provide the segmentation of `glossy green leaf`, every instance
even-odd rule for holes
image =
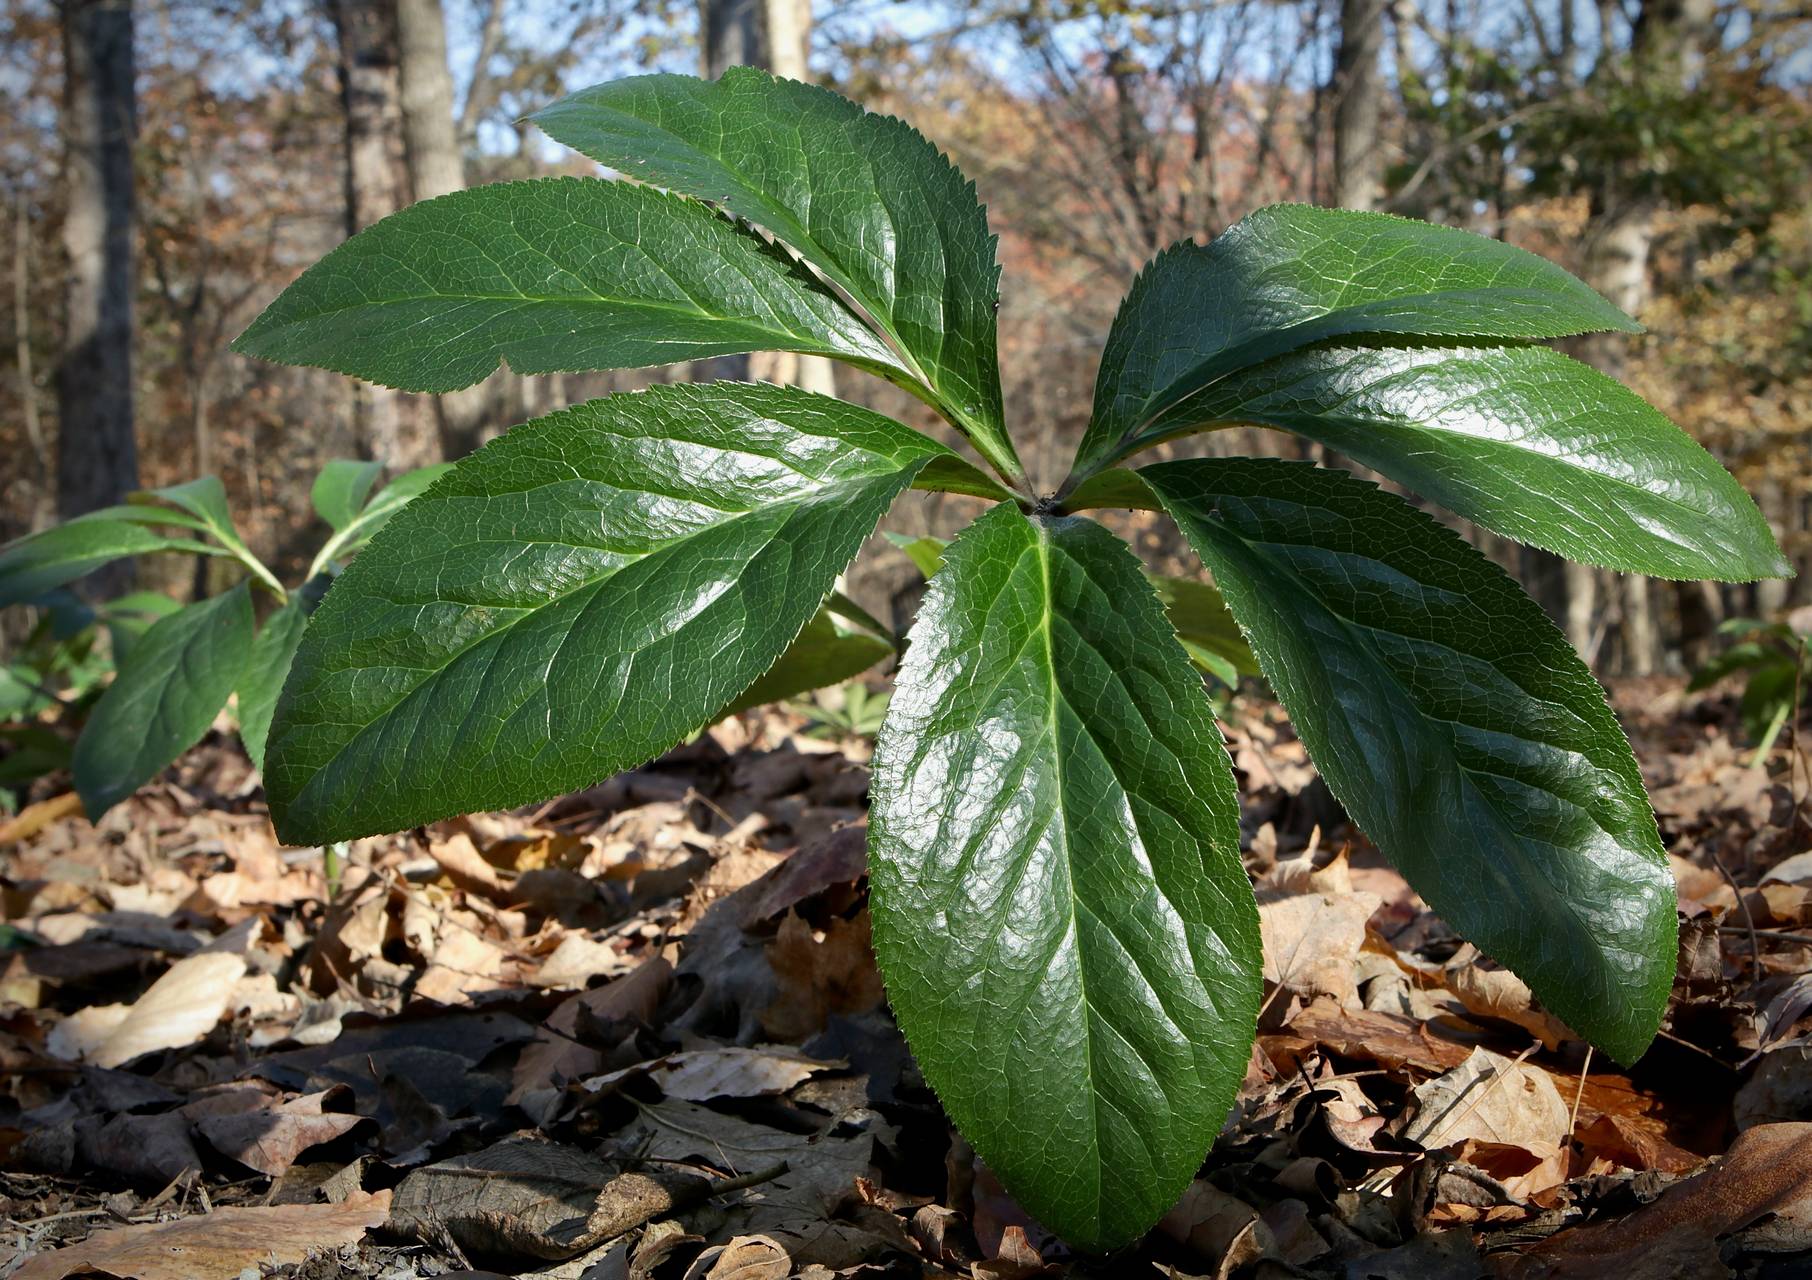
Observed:
[[[850,680],[894,656],[893,642],[841,616],[829,606],[820,609],[768,672],[762,676],[724,710],[726,715],[784,700]]]
[[[667,74],[624,79],[574,93],[530,117],[555,140],[632,177],[718,204],[773,233],[848,295],[890,340],[912,373],[999,469],[1017,479],[1021,470],[1003,425],[995,324],[999,272],[985,215],[970,184],[924,137],[896,118],[873,114],[835,93],[739,66],[714,82]]]
[[[228,555],[226,549],[163,534],[149,526],[155,523],[178,523],[157,518],[166,513],[147,511],[139,518],[116,508],[71,520],[0,547],[0,607],[32,601],[52,589],[74,581],[118,559],[160,551]]]
[[[1206,562],[1327,784],[1361,826],[1436,910],[1467,938],[1518,973],[1552,1011],[1622,1063],[1637,1059],[1655,1034],[1667,1001],[1676,958],[1675,890],[1636,763],[1598,684],[1555,626],[1503,571],[1427,514],[1345,473],[1271,460],[1234,459],[1158,463],[1141,471]]]
[[[1317,440],[1494,532],[1588,563],[1669,578],[1743,580],[1792,574],[1763,517],[1739,484],[1708,452],[1633,392],[1588,366],[1543,347],[1363,347],[1334,345],[1298,352],[1229,376],[1189,400],[1190,425],[1239,422],[1278,427]]]
[[[353,521],[365,505],[382,470],[381,462],[335,459],[326,463],[318,474],[311,490],[311,502],[317,514],[335,530],[342,530]]]
[[[377,492],[319,549],[306,576],[311,582],[321,575],[332,571],[337,562],[356,553],[406,504],[423,493],[452,468],[452,463],[438,463],[418,468],[403,474]]]
[[[1198,668],[1231,686],[1238,684],[1240,677],[1259,675],[1258,665],[1219,593],[1209,583],[1146,572],[1145,577],[1157,594],[1184,650]],[[947,541],[931,536],[888,533],[883,536],[908,556],[923,575],[930,578],[941,566]],[[1157,507],[1157,500],[1135,473],[1126,472],[1148,506]]]
[[[310,268],[275,301],[233,345],[240,352],[281,362],[326,368],[413,391],[446,392],[476,384],[504,362],[520,374],[657,366],[727,353],[778,350],[836,355],[877,370],[897,369],[898,361],[836,295],[763,240],[705,205],[639,185],[593,179],[559,178],[481,186],[416,204],[368,228]]]
[[[1327,338],[1364,333],[1535,340],[1603,330],[1637,331],[1636,323],[1567,272],[1538,256],[1485,236],[1384,214],[1278,204],[1249,214],[1206,246],[1186,241],[1163,252],[1144,269],[1123,302],[1109,335],[1097,376],[1094,415],[1077,454],[1076,475],[1082,478],[1151,441],[1173,433],[1174,414],[1190,412],[1179,402],[1230,372]]]
[[[264,771],[279,832],[291,843],[316,844],[410,826],[454,814],[528,803],[583,786],[654,755],[709,721],[770,667],[808,622],[883,511],[942,446],[880,415],[824,397],[762,384],[670,385],[590,402],[523,426],[482,448],[402,509],[335,583],[308,628],[274,718]]]
[[[88,718],[74,753],[75,784],[88,817],[94,820],[155,776],[204,735],[239,680],[252,645],[254,622],[248,585],[242,583],[221,595],[189,606],[160,620],[146,632]]]
[[[893,1009],[925,1074],[959,1128],[1019,1202],[1045,1225],[1084,1249],[1108,1249],[1136,1237],[1176,1202],[1224,1121],[1247,1062],[1261,986],[1256,908],[1238,856],[1238,808],[1228,759],[1206,699],[1129,547],[1082,517],[1031,518],[1005,504],[985,515],[952,544],[918,618],[876,752],[870,844],[874,937]]]

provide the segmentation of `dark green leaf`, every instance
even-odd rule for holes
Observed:
[[[1238,856],[1238,807],[1227,757],[1204,693],[1129,548],[1094,522],[1074,517],[1031,519],[1002,504],[953,542],[915,626],[876,753],[870,850],[875,942],[894,1011],[926,1076],[959,1127],[1020,1203],[1042,1223],[1084,1249],[1107,1249],[1136,1237],[1176,1202],[1224,1120],[1246,1065],[1261,988],[1256,908]]]
[[[1241,676],[1258,676],[1258,665],[1219,593],[1208,583],[1146,572],[1146,577],[1164,606],[1169,621],[1192,661],[1202,670],[1229,685],[1237,685]],[[927,579],[939,570],[948,542],[928,535],[911,536],[887,533],[887,539],[906,554]],[[1143,505],[1157,506],[1157,500],[1134,472],[1121,472],[1143,497]]]
[[[266,744],[277,700],[306,627],[309,611],[304,592],[298,590],[283,606],[272,613],[256,636],[237,688],[237,708],[241,741],[255,766],[262,771]]]
[[[82,517],[15,541],[0,549],[0,607],[31,601],[51,589],[76,580],[120,558],[161,551],[227,554],[224,549],[156,532],[148,526],[149,520],[134,518],[117,509]],[[166,514],[148,511],[148,517]]]
[[[45,726],[34,724],[0,724],[0,744],[6,747],[4,755],[0,755],[0,787],[12,788],[23,786],[48,773],[70,767],[71,749],[68,741]],[[0,683],[4,683],[4,676],[0,674]]]
[[[126,664],[138,643],[155,623],[181,609],[181,603],[159,592],[131,592],[107,602],[103,607],[101,617],[108,631],[112,661],[116,667]]]
[[[1430,904],[1465,936],[1519,974],[1551,1010],[1622,1063],[1640,1057],[1658,1027],[1670,991],[1676,944],[1674,887],[1634,757],[1596,682],[1553,624],[1503,571],[1425,513],[1342,472],[1270,460],[1233,459],[1161,463],[1141,470],[1208,565],[1330,789]]]
[[[312,504],[318,515],[336,530],[344,529],[364,506],[382,469],[381,462],[335,459],[325,464],[314,482],[311,493]]]
[[[372,226],[329,254],[292,284],[233,345],[243,353],[288,363],[328,368],[411,391],[448,392],[480,382],[503,361],[522,374],[660,365],[729,353],[780,349],[840,356],[877,370],[898,369],[898,359],[833,293],[768,244],[705,205],[636,184],[560,177],[479,187],[416,204]]]
[[[852,625],[828,607],[821,608],[772,668],[726,708],[725,715],[781,701],[807,692],[848,681],[895,655],[894,644],[864,627]]]
[[[771,666],[805,626],[889,503],[943,447],[882,416],[828,398],[764,384],[670,385],[587,403],[518,428],[464,461],[398,513],[331,589],[307,631],[276,712],[264,771],[279,831],[289,842],[314,844],[400,828],[471,810],[515,806],[586,785],[655,754],[709,721]]]
[[[1227,373],[1327,338],[1360,333],[1461,337],[1541,339],[1602,330],[1638,330],[1627,316],[1559,267],[1533,254],[1472,233],[1382,214],[1281,205],[1256,210],[1206,246],[1186,241],[1170,248],[1149,263],[1126,296],[1110,333],[1097,376],[1094,415],[1079,450],[1075,474],[1086,476],[1151,440],[1173,433],[1170,411],[1189,413],[1179,402]]]
[[[894,343],[914,374],[995,465],[1013,479],[1021,472],[1003,424],[996,350],[995,310],[999,274],[992,235],[973,188],[923,136],[895,118],[869,113],[838,94],[737,66],[715,82],[671,75],[630,78],[582,90],[530,117],[552,137],[592,158],[641,180],[714,202],[775,234],[849,295]]]
[[[1588,563],[1669,578],[1744,580],[1792,573],[1750,496],[1710,454],[1634,393],[1592,368],[1542,347],[1357,347],[1338,344],[1295,353],[1226,377],[1186,402],[1187,424],[1252,423],[1287,429],[1317,440],[1494,532]]]
[[[239,680],[253,641],[254,621],[248,586],[242,583],[222,595],[189,606],[160,620],[145,633],[109,688],[97,702],[83,730],[74,755],[75,782],[87,815],[94,820],[156,775],[203,736]]]

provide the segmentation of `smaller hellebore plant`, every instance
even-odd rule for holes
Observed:
[[[563,178],[488,186],[421,203],[366,230],[303,274],[237,342],[240,351],[431,393],[469,386],[505,361],[522,373],[644,366],[765,348],[830,356],[899,384],[945,416],[996,474],[892,419],[834,399],[767,384],[669,385],[592,401],[523,425],[461,462],[393,520],[331,589],[305,633],[271,728],[266,786],[282,837],[317,844],[544,798],[649,759],[737,703],[814,622],[840,574],[894,499],[913,486],[997,501],[947,548],[918,615],[876,749],[869,842],[875,943],[896,1017],[953,1120],[1027,1210],[1082,1249],[1109,1249],[1145,1231],[1186,1187],[1228,1111],[1250,1050],[1261,991],[1259,924],[1240,860],[1235,783],[1202,679],[1132,549],[1083,511],[1112,505],[1166,511],[1199,554],[1333,792],[1429,902],[1463,934],[1520,974],[1556,1014],[1621,1062],[1639,1057],[1659,1027],[1676,955],[1674,889],[1634,758],[1592,676],[1543,613],[1500,569],[1423,511],[1344,472],[1258,457],[1121,465],[1156,443],[1236,423],[1294,430],[1497,533],[1621,572],[1741,580],[1789,572],[1762,518],[1729,474],[1663,416],[1618,384],[1533,340],[1637,326],[1559,267],[1497,241],[1392,217],[1280,205],[1255,212],[1209,244],[1178,244],[1136,280],[1106,340],[1091,419],[1068,478],[1049,496],[1032,491],[1006,428],[996,358],[994,241],[971,185],[918,133],[826,91],[738,69],[716,82],[657,75],[585,89],[534,117],[551,136],[637,182]]]
[[[29,603],[47,606],[46,626],[106,626],[118,672],[90,711],[68,762],[46,755],[45,764],[69,763],[86,814],[96,820],[198,742],[234,695],[241,739],[253,762],[262,766],[271,716],[308,618],[330,579],[398,510],[448,468],[422,467],[371,493],[382,467],[372,462],[328,462],[312,486],[313,505],[333,531],[313,560],[302,586],[292,592],[250,551],[235,528],[222,483],[214,476],[132,495],[128,503],[84,515],[0,547],[0,607]],[[249,575],[223,593],[183,606],[157,593],[138,592],[96,606],[86,605],[60,588],[115,560],[153,553],[174,553],[231,558]],[[251,598],[254,583],[277,602],[260,627]],[[24,740],[41,746],[42,735]]]

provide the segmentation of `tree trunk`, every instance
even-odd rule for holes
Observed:
[[[135,291],[133,157],[135,134],[133,15],[130,0],[63,0],[62,16],[65,64],[63,135],[66,202],[62,244],[67,258],[65,343],[57,374],[59,417],[56,507],[64,519],[119,502],[139,484],[133,409],[133,304]],[[116,589],[130,578],[127,565],[101,580],[96,589]]]
[[[15,362],[18,375],[23,425],[36,469],[36,480],[28,528],[35,532],[49,523],[54,507],[54,487],[49,450],[40,415],[33,356],[30,305],[32,246],[28,201],[22,191],[17,197],[13,223],[13,311],[15,342]]]
[[[707,77],[717,78],[733,65],[761,66],[784,78],[806,80],[811,18],[810,0],[701,0],[702,70]],[[827,394],[835,394],[834,364],[828,358],[781,352],[766,352],[749,355],[728,355],[694,362],[691,377],[695,381],[755,378]]]
[[[463,156],[453,104],[453,84],[448,62],[445,19],[441,0],[395,0],[398,38],[402,126],[413,200],[427,200],[465,188]],[[435,397],[441,443],[445,456],[458,457],[483,443],[490,414],[492,378],[482,384]]]
[[[401,100],[400,53],[394,0],[331,0],[331,13],[338,35],[346,143],[344,178],[347,235],[351,235],[402,207],[406,194]],[[396,472],[439,460],[444,455],[420,405],[385,387],[362,383],[355,385],[355,413],[362,451]]]
[[[1334,203],[1342,208],[1371,211],[1381,200],[1385,152],[1380,135],[1385,88],[1382,66],[1387,0],[1341,0],[1341,34],[1334,75]]]
[[[1584,279],[1626,313],[1639,317],[1651,296],[1650,261],[1658,209],[1654,199],[1640,190],[1638,174],[1614,169],[1604,174],[1591,193],[1591,224],[1586,236]],[[1653,83],[1665,82],[1682,89],[1695,70],[1705,44],[1717,38],[1712,25],[1713,0],[1645,0],[1634,24],[1631,51],[1632,74]],[[1638,574],[1621,578],[1621,634],[1624,669],[1631,675],[1652,675],[1662,662],[1663,644],[1650,582]],[[1600,335],[1584,338],[1576,345],[1580,357],[1614,378],[1621,378],[1627,365],[1628,336]],[[1569,626],[1569,637],[1577,645],[1580,639]],[[1569,620],[1578,612],[1569,603]]]

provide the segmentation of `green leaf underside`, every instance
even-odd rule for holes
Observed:
[[[317,476],[311,491],[311,501],[318,515],[335,530],[342,530],[353,521],[364,506],[382,469],[381,462],[337,459],[328,461]]]
[[[401,828],[456,814],[528,803],[583,786],[651,757],[709,721],[772,665],[804,627],[886,508],[942,446],[884,417],[824,396],[759,384],[670,385],[590,402],[520,427],[471,456],[397,513],[334,585],[306,631],[274,719],[264,772],[279,831],[287,842],[315,844]]]
[[[1740,580],[1792,574],[1764,518],[1741,486],[1709,453],[1635,393],[1586,365],[1544,347],[1361,347],[1334,345],[1298,352],[1229,376],[1187,402],[1201,424],[1239,422],[1277,427],[1320,441],[1494,532],[1588,563],[1669,578]]]
[[[1676,955],[1675,891],[1635,759],[1597,684],[1555,626],[1503,571],[1425,513],[1342,472],[1271,460],[1235,459],[1158,463],[1141,471],[1209,567],[1330,789],[1433,907],[1467,938],[1514,970],[1559,1017],[1622,1063],[1639,1057],[1656,1031],[1669,993]]]
[[[242,353],[292,364],[322,367],[415,392],[448,392],[478,383],[505,361],[519,374],[661,365],[729,353],[782,350],[841,356],[873,369],[897,368],[898,360],[834,294],[775,248],[705,205],[642,186],[596,179],[554,178],[483,186],[418,203],[361,232],[306,271],[233,344]]]
[[[828,608],[820,609],[775,664],[723,710],[726,715],[779,701],[850,680],[894,655],[894,645],[866,630],[850,627]]]
[[[1228,758],[1205,697],[1130,549],[1100,526],[1081,518],[1034,518],[1003,504],[982,517],[954,542],[919,614],[876,751],[870,842],[875,941],[893,1008],[922,1068],[960,1129],[1027,1211],[1079,1247],[1103,1250],[1137,1237],[1177,1200],[1226,1116],[1249,1053],[1261,986],[1256,908],[1238,857],[1237,804]]]
[[[832,92],[737,66],[715,82],[668,74],[629,78],[583,90],[536,112],[530,119],[560,143],[638,179],[716,203],[773,233],[851,297],[898,345],[946,408],[994,463],[1019,470],[1003,421],[994,324],[999,275],[994,240],[972,185],[924,137],[896,118],[874,114]]]
[[[1281,205],[1256,210],[1206,246],[1184,241],[1156,257],[1133,284],[1110,331],[1097,377],[1094,413],[1079,450],[1075,474],[1084,477],[1151,438],[1173,433],[1169,411],[1190,414],[1180,401],[1227,373],[1327,338],[1360,333],[1537,340],[1603,330],[1636,331],[1633,321],[1563,269],[1534,254],[1486,237],[1385,214]]]
[[[297,591],[285,604],[270,615],[254,640],[237,692],[237,709],[242,743],[255,766],[263,771],[265,748],[277,700],[302,638],[309,615],[303,591]]]
[[[0,607],[27,602],[54,588],[76,580],[117,559],[154,552],[167,551],[225,554],[223,550],[184,538],[175,538],[154,531],[147,520],[97,513],[32,534],[0,549]],[[157,519],[155,523],[179,523]],[[154,512],[156,516],[175,513]]]
[[[74,780],[87,815],[94,820],[155,776],[205,734],[241,676],[253,641],[254,620],[248,585],[242,583],[223,594],[186,607],[159,620],[135,643],[130,657],[91,712],[73,755]]]

